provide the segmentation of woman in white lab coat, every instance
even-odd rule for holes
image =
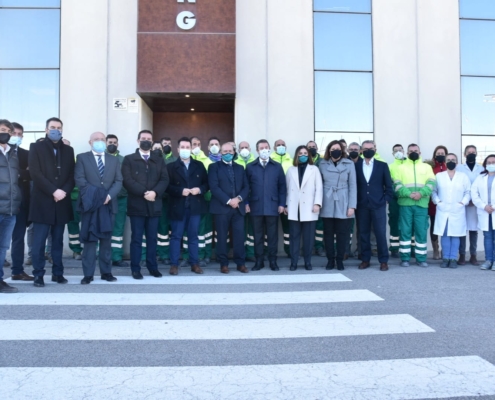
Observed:
[[[441,235],[441,241],[443,256],[442,268],[457,268],[457,256],[461,237],[466,235],[466,206],[470,200],[470,190],[471,184],[467,175],[461,172],[455,170],[457,163],[457,156],[450,152],[446,157],[447,171],[441,172],[436,175],[437,184],[435,189],[432,194],[432,200],[436,206],[436,214],[434,228],[434,235]]]
[[[493,214],[495,210],[495,186],[494,182],[495,178],[495,153],[486,157],[483,164],[484,172],[476,179],[471,188],[471,194],[473,202],[477,208],[478,222],[478,228],[482,230],[484,235],[485,260],[480,269],[489,270],[495,270],[492,266],[495,259],[495,235],[493,218]]]
[[[471,200],[467,206],[466,204],[466,217],[467,229],[469,236],[469,255],[470,253],[469,263],[476,266],[479,265],[477,258],[478,226],[477,208]],[[473,145],[467,145],[464,151],[464,154],[466,162],[463,164],[458,164],[456,168],[457,171],[464,172],[468,177],[472,185],[475,180],[484,170],[482,166],[476,162],[477,156],[477,148]],[[460,241],[458,265],[466,265],[466,247],[467,237],[463,236]]]

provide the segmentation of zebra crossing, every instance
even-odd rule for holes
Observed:
[[[21,365],[0,357],[0,388],[4,399],[241,399],[309,399],[422,399],[488,396],[495,396],[495,366],[476,354],[455,356],[341,361],[309,362],[274,363],[266,362],[270,352],[295,352],[299,340],[340,338],[357,343],[375,337],[407,337],[411,335],[440,335],[437,331],[411,314],[382,314],[373,312],[374,306],[386,303],[387,299],[367,289],[346,288],[353,280],[341,273],[302,273],[292,274],[264,274],[236,276],[207,275],[203,276],[184,275],[139,281],[118,275],[118,281],[110,284],[96,280],[89,290],[78,285],[81,277],[69,276],[69,285],[47,284],[46,290],[34,291],[19,283],[20,293],[0,297],[0,307],[8,307],[13,317],[1,319],[0,346],[10,344],[37,343],[37,347],[56,344],[60,348],[73,348],[72,359],[58,365],[48,358]],[[154,344],[157,352],[165,358],[176,343],[186,344],[195,351],[210,349],[214,352],[222,351],[219,342],[233,343],[228,351],[240,351],[236,362],[222,362],[221,353],[214,363],[204,361],[185,366],[178,358],[157,365],[156,359],[148,364],[128,362],[137,346]],[[138,319],[126,315],[130,307],[134,310],[156,307],[176,309],[177,313],[201,306],[201,318],[164,318],[160,316]],[[317,307],[331,307],[346,314],[346,307],[371,310],[366,315],[327,315]],[[97,355],[107,344],[119,348],[122,365]],[[239,348],[267,342],[266,353],[257,352],[244,357]],[[35,311],[41,308],[55,311],[52,318],[37,319]],[[101,315],[110,314],[109,318],[87,319],[88,309],[96,309]],[[300,316],[306,306],[319,311],[319,316]],[[275,311],[284,306],[285,312],[275,316],[263,313],[266,306]],[[287,306],[298,307],[298,315],[287,315]],[[223,306],[232,311],[224,317],[218,317]],[[70,316],[61,320],[59,310]],[[103,283],[112,288],[112,292],[106,292]],[[89,358],[84,349],[94,351]]]

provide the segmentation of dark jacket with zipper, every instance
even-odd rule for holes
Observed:
[[[71,197],[71,193],[75,185],[74,175],[75,159],[73,147],[64,144],[61,139],[55,146],[52,141],[45,137],[45,140],[31,144],[29,154],[29,169],[33,184],[31,195],[29,220],[33,222],[51,225],[64,225],[73,220],[73,213]],[[57,189],[61,189],[66,193],[66,197],[62,200],[57,202],[53,199],[53,194]]]
[[[0,214],[5,215],[14,215],[19,213],[22,199],[21,191],[18,185],[19,173],[19,163],[15,149],[11,146],[9,151],[5,154],[0,150]]]
[[[161,216],[162,210],[162,199],[169,182],[169,178],[166,165],[163,158],[151,154],[147,162],[142,158],[138,148],[135,153],[125,156],[122,166],[123,184],[128,193],[127,212],[128,216],[156,217]],[[148,191],[154,191],[156,195],[155,201],[149,201],[144,198],[144,194]]]

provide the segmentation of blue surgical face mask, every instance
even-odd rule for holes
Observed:
[[[277,154],[280,155],[285,155],[286,151],[286,147],[282,145],[281,145],[276,148],[276,149]]]
[[[190,158],[191,154],[191,150],[187,149],[180,149],[179,154],[181,159],[186,159],[186,160]]]
[[[495,165],[491,164],[492,165],[486,165],[486,170],[489,172],[495,172]]]
[[[8,142],[9,145],[18,146],[20,146],[22,141],[22,138],[17,136],[11,136],[9,141]]]
[[[226,162],[231,162],[234,156],[233,154],[227,153],[222,155],[222,159]]]
[[[60,130],[56,129],[50,129],[48,133],[48,137],[51,141],[55,142],[59,141],[62,137],[62,133]]]
[[[94,141],[92,145],[92,149],[97,153],[103,153],[106,149],[106,143],[103,141]]]
[[[300,155],[298,158],[300,163],[306,163],[308,160],[308,156],[304,155]]]

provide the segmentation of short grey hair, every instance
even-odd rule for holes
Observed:
[[[376,145],[374,141],[372,140],[365,140],[364,142],[363,140],[362,146],[364,146],[366,144],[373,144],[374,147],[376,147]]]
[[[348,146],[348,148],[354,145],[358,146],[361,150],[361,145],[356,142],[351,142]]]

